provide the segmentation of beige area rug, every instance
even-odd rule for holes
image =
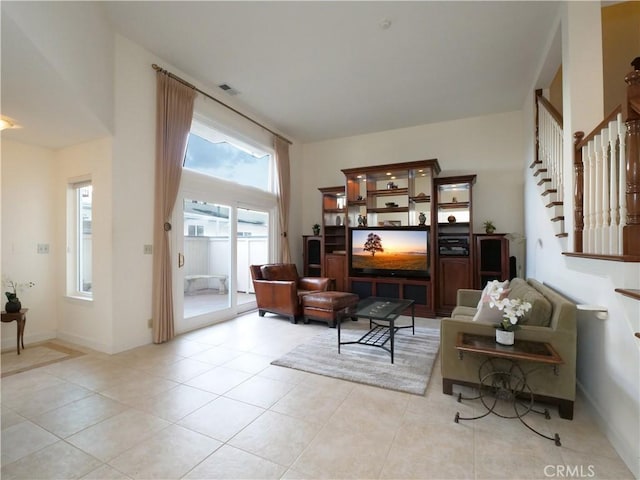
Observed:
[[[415,335],[411,335],[411,329],[402,329],[395,334],[394,364],[390,364],[390,353],[378,347],[356,344],[342,345],[340,355],[337,348],[337,329],[329,329],[313,338],[307,343],[298,346],[271,364],[380,387],[420,395],[425,393],[434,362],[438,354],[440,337],[438,329],[415,326]],[[340,341],[351,341],[359,339],[368,329],[368,322],[344,322]]]
[[[83,352],[51,342],[47,342],[28,346],[22,349],[19,356],[14,349],[2,354],[0,359],[1,377],[12,375],[26,371],[84,355]]]

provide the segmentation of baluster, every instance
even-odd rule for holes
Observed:
[[[601,132],[601,141],[600,145],[601,151],[601,161],[600,180],[601,196],[600,200],[601,204],[601,210],[600,215],[601,219],[600,250],[596,253],[606,254],[610,254],[609,243],[609,228],[610,224],[609,205],[609,171],[610,167],[609,154],[609,128],[604,128]]]
[[[562,201],[564,200],[564,180],[563,157],[563,137],[562,130],[561,126],[556,123],[554,124],[556,143],[556,155],[557,161],[559,168],[559,178],[558,182],[559,186],[558,190],[559,194],[559,200]]]
[[[617,159],[619,175],[618,190],[618,202],[619,208],[618,219],[618,250],[622,253],[624,249],[623,240],[623,232],[627,217],[626,198],[626,156],[625,152],[626,138],[626,129],[622,121],[622,113],[617,116],[618,129],[619,133],[618,140]]]
[[[584,174],[584,221],[585,225],[584,230],[584,247],[583,251],[586,253],[592,253],[592,225],[593,227],[592,218],[592,169],[591,140],[583,148]]]
[[[602,154],[602,134],[599,134],[594,137],[595,157],[595,184],[594,197],[595,203],[594,207],[595,219],[595,248],[594,253],[601,253],[602,251],[603,210],[602,199],[603,199],[602,178],[603,161]]]
[[[607,153],[609,173],[609,211],[608,215],[609,219],[609,253],[613,255],[622,254],[618,249],[618,231],[617,226],[618,222],[617,215],[618,209],[617,184],[618,172],[616,154],[616,149],[618,134],[618,126],[616,120],[612,120],[609,124],[609,144]]]

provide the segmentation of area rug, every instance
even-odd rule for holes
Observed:
[[[34,345],[27,345],[27,348],[21,350],[20,356],[13,350],[2,354],[0,359],[1,365],[1,376],[4,377],[55,363],[84,355],[83,352],[51,342],[47,342]]]
[[[390,353],[378,347],[357,344],[341,345],[341,354],[338,354],[336,329],[329,329],[313,338],[308,342],[298,346],[282,357],[272,362],[273,365],[287,367],[313,373],[360,383],[420,395],[424,395],[439,348],[439,329],[415,326],[415,335],[411,335],[411,329],[402,329],[395,335],[394,364],[390,363]],[[344,323],[349,327],[342,329],[341,341],[356,341],[367,331],[368,322]]]

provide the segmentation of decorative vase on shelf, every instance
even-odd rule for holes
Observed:
[[[455,223],[456,221],[456,217],[454,215],[450,215],[448,218],[448,222],[451,223]]]
[[[515,340],[515,336],[514,331],[508,331],[497,328],[495,332],[496,332],[496,342],[500,344],[509,346],[513,345]]]
[[[425,226],[426,219],[426,215],[422,212],[420,212],[418,218],[419,222],[419,226]]]
[[[21,309],[21,302],[16,298],[15,300],[11,300],[6,303],[5,306],[5,311],[8,313],[16,313],[20,311]]]
[[[340,216],[338,215],[336,218],[335,222],[336,226],[341,226],[342,224],[342,220]]]

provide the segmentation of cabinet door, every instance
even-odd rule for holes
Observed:
[[[446,258],[440,258],[438,273],[438,283],[439,287],[438,296],[438,314],[447,314],[451,312],[456,305],[458,289],[467,288],[472,288],[470,261],[468,257],[456,257]]]
[[[509,247],[508,240],[501,234],[486,235],[482,234],[475,234],[475,263],[474,288],[481,289],[491,280],[496,280],[503,281],[509,278]]]
[[[303,260],[304,264],[304,276],[313,277],[317,277],[321,276],[321,271],[322,241],[321,237],[315,236],[303,236],[304,242]]]
[[[346,284],[346,255],[329,254],[325,254],[325,271],[324,276],[326,277],[335,279],[335,290],[340,291],[347,291]]]

